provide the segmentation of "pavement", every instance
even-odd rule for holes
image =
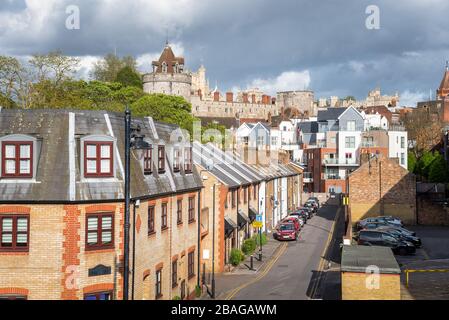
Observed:
[[[327,250],[329,244],[336,242],[333,237],[334,222],[339,206],[335,204],[322,205],[319,212],[302,228],[299,241],[280,242],[271,239],[266,247],[266,255],[264,263],[256,267],[258,271],[250,271],[239,268],[230,273],[226,273],[216,276],[216,299],[239,300],[251,299],[258,300],[297,300],[316,299],[316,295],[322,284],[323,269],[329,263],[326,259],[329,250]]]

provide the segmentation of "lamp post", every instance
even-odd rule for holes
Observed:
[[[137,150],[137,158],[141,160],[145,151],[151,149],[151,145],[143,140],[144,136],[140,134],[140,126],[131,128],[131,112],[127,104],[125,112],[125,192],[124,235],[124,248],[123,281],[123,300],[128,300],[129,294],[129,245],[130,215],[130,154],[131,148]]]

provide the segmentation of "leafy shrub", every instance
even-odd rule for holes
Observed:
[[[254,236],[255,242],[256,242],[256,246],[260,246],[260,235],[258,234]],[[265,233],[262,233],[262,238],[261,236],[262,244],[263,245],[265,245],[267,242],[267,238]]]
[[[244,241],[242,247],[242,251],[245,255],[249,255],[253,253],[255,251],[256,247],[256,240],[253,238],[252,238]]]
[[[197,285],[196,287],[195,285],[195,294],[197,298],[201,297],[202,292],[201,287]]]
[[[172,300],[181,300],[181,297],[179,296],[174,296]]]
[[[236,266],[240,264],[244,259],[244,255],[242,251],[238,249],[232,249],[230,255],[230,261],[232,265]]]

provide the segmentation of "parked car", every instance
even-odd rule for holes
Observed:
[[[298,210],[296,211],[295,211],[291,213],[290,212],[290,216],[296,216],[300,218],[303,222],[305,225],[307,222],[308,216],[306,212],[302,210]]]
[[[383,222],[374,222],[370,223],[364,224],[361,228],[358,224],[357,227],[358,230],[369,229],[377,229],[380,227],[386,227],[393,228],[400,231],[405,234],[412,236],[416,236],[416,232],[408,230],[408,229],[402,227],[396,226]]]
[[[374,230],[384,231],[389,233],[396,237],[398,237],[403,240],[408,241],[414,244],[414,246],[418,248],[422,246],[422,242],[420,238],[412,235],[408,233],[403,232],[395,228],[388,226],[381,226]]]
[[[359,245],[366,245],[381,246],[390,247],[394,254],[404,255],[411,254],[415,254],[416,250],[415,246],[410,242],[399,239],[386,232],[374,230],[361,230],[358,234],[357,241]]]
[[[320,206],[320,203],[318,198],[316,197],[309,197],[307,201],[307,202],[312,201],[316,203],[319,209]]]
[[[402,227],[402,223],[399,223],[396,221],[389,220],[381,218],[367,218],[357,222],[357,229],[359,230],[364,229],[367,224],[374,223],[382,223],[386,225],[389,225],[397,227]]]
[[[294,224],[292,223],[282,223],[275,229],[277,230],[273,233],[273,237],[277,240],[297,240],[299,232],[296,229]]]
[[[307,218],[309,219],[312,218],[312,217],[314,213],[313,208],[307,207],[303,207],[299,209],[303,211],[307,214]]]
[[[403,224],[401,220],[390,216],[380,216],[378,217],[374,217],[366,218],[358,222],[361,224],[366,223],[377,222],[381,222],[396,226],[401,227],[403,227]]]
[[[318,207],[315,202],[310,202],[308,201],[304,203],[303,207],[306,208],[307,208],[311,209],[312,213],[316,213],[318,211]]]
[[[285,218],[284,218],[281,223],[292,223],[294,224],[297,231],[300,231],[301,229],[301,225],[297,216],[289,216]]]

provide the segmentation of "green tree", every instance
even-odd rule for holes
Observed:
[[[448,167],[446,162],[444,158],[441,154],[437,153],[434,158],[433,162],[430,165],[429,171],[429,175],[428,177],[430,182],[442,182],[447,183],[449,180]]]
[[[116,81],[118,73],[125,67],[130,67],[133,71],[137,72],[137,64],[135,59],[130,56],[126,56],[121,58],[113,54],[107,54],[104,58],[95,64],[94,69],[91,76],[96,80],[101,81],[108,82],[112,82]]]
[[[132,104],[131,109],[133,116],[151,116],[156,121],[166,122],[179,125],[183,129],[187,129],[192,136],[192,129],[194,118],[191,113],[191,104],[182,97],[176,96],[170,96],[162,94],[147,94]]]
[[[134,70],[130,67],[126,66],[120,70],[117,75],[115,82],[121,83],[124,86],[130,86],[140,88],[144,87],[143,86],[142,79],[141,75]]]
[[[429,151],[425,151],[422,155],[417,163],[416,169],[416,173],[422,176],[427,178],[429,175],[429,171],[431,163],[434,161],[435,157],[433,153]]]
[[[417,165],[417,160],[415,155],[416,154],[412,152],[408,152],[408,171],[412,173],[414,173]]]

